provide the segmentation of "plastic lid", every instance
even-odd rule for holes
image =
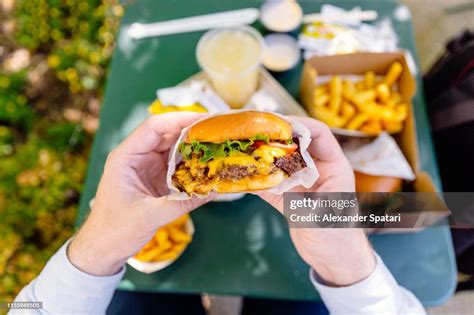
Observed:
[[[285,71],[290,69],[296,66],[300,59],[300,50],[297,44],[297,42],[292,36],[284,34],[271,34],[264,37],[265,45],[266,43],[262,62],[266,68],[272,71]]]
[[[292,0],[267,0],[261,7],[261,14],[260,18],[262,23],[268,30],[276,32],[289,32],[295,30],[301,23],[303,15],[302,9],[296,1]]]

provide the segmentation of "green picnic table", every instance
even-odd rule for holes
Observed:
[[[191,214],[197,229],[193,241],[181,257],[168,268],[153,274],[142,274],[129,266],[119,288],[125,290],[177,293],[202,293],[238,295],[266,298],[319,301],[319,297],[308,277],[308,267],[298,256],[289,238],[286,222],[276,211],[255,196],[249,195],[236,202],[216,202],[205,205]],[[199,70],[195,57],[195,47],[203,32],[188,33],[133,41],[127,35],[126,31],[133,22],[147,23],[247,7],[259,7],[262,1],[246,0],[205,0],[177,1],[135,0],[128,5],[117,38],[117,43],[106,88],[105,99],[100,117],[100,127],[94,141],[85,187],[82,195],[77,225],[81,224],[89,210],[89,201],[94,197],[107,154],[147,116],[147,107],[155,98],[155,91],[159,88],[174,86]],[[427,306],[440,304],[446,301],[454,291],[456,279],[456,270],[449,228],[437,227],[414,233],[370,236],[371,242],[399,283],[412,291]],[[417,56],[412,31],[412,25],[406,7],[392,1],[335,1],[330,3],[348,9],[356,5],[378,11],[379,19],[390,18],[399,37],[401,47],[410,51],[417,65]],[[416,119],[421,166],[433,177],[437,186],[441,187],[427,119],[420,75],[416,74],[418,89],[413,101]],[[277,76],[277,80],[298,100],[301,65],[294,70]],[[300,1],[305,13],[318,12],[323,1]],[[256,23],[255,27],[262,30],[261,24]]]

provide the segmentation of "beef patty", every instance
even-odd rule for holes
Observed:
[[[292,153],[276,159],[274,163],[277,168],[281,169],[290,176],[294,173],[306,167],[306,164],[300,152],[296,151]]]
[[[230,179],[234,181],[236,181],[248,176],[252,175],[257,174],[257,169],[254,167],[243,166],[237,165],[229,165],[219,170],[218,176],[222,179]]]
[[[276,158],[274,162],[274,167],[271,173],[280,169],[284,171],[289,176],[307,166],[299,151],[296,151],[292,153],[279,158]],[[255,166],[228,165],[219,170],[217,176],[221,179],[228,179],[236,181],[249,176],[259,174]],[[202,168],[197,169],[187,175],[194,179],[200,178],[198,179],[203,182],[212,179],[207,177],[208,170],[207,166]],[[182,161],[177,167],[177,170],[185,170],[186,167]],[[173,180],[178,187],[178,180],[174,173]]]

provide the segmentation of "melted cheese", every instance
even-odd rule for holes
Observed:
[[[185,169],[177,170],[175,174],[181,184],[186,191],[198,192],[206,192],[214,189],[218,182],[220,182],[218,177],[211,178],[217,174],[219,170],[226,165],[236,165],[256,168],[258,174],[265,176],[271,173],[274,168],[273,162],[275,158],[283,157],[288,153],[285,150],[265,145],[262,145],[250,155],[242,152],[232,152],[229,156],[222,158],[217,158],[205,163],[200,162],[198,158],[194,157],[184,161]],[[201,176],[205,168],[209,168],[208,176],[208,180],[204,181],[196,181],[194,178]],[[250,182],[250,178],[244,178],[239,181],[239,185],[246,185],[245,183]],[[236,185],[233,182],[228,185]]]
[[[227,165],[234,165],[250,167],[254,166],[260,174],[266,174],[270,173],[273,167],[274,159],[281,157],[287,154],[285,150],[265,145],[262,145],[252,153],[252,155],[240,152],[232,152],[229,156],[222,158],[216,158],[206,163],[202,163],[196,157],[185,161],[185,166],[190,169],[192,175],[195,177],[199,174],[202,169],[208,167],[209,169],[208,176],[210,177],[218,173],[219,169]]]
[[[271,147],[266,145],[262,145],[257,149],[250,155],[240,152],[233,152],[227,157],[214,159],[208,162],[209,171],[208,175],[211,176],[215,175],[224,165],[235,165],[244,166],[248,167],[255,166],[260,174],[268,174],[271,170],[273,165],[274,159],[286,155],[286,151],[282,149],[278,148]]]
[[[277,148],[266,145],[262,145],[252,153],[252,155],[258,157],[266,163],[273,163],[274,159],[274,158],[278,158],[283,156],[286,155],[286,151],[280,148]]]

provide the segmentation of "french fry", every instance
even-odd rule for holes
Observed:
[[[363,91],[365,88],[365,82],[362,80],[357,82],[354,85],[356,90],[359,91]]]
[[[403,121],[407,118],[408,114],[408,105],[405,103],[401,103],[403,104],[399,104],[396,109],[397,115],[397,121],[403,122],[401,121]]]
[[[370,119],[360,127],[360,130],[366,133],[371,134],[377,134],[381,132],[382,130],[382,125],[379,119]]]
[[[330,95],[326,94],[317,95],[315,93],[313,102],[316,108],[317,107],[324,107],[329,101],[329,96]]]
[[[400,93],[395,91],[391,93],[391,98],[395,103],[396,104],[397,104],[403,101],[403,97]]]
[[[161,253],[159,252],[161,252],[159,247],[155,247],[153,248],[149,249],[151,250],[143,251],[139,252],[135,257],[140,260],[145,261],[151,261]]]
[[[403,101],[403,98],[401,94],[397,92],[392,91],[390,95],[390,97],[386,102],[386,106],[391,107],[395,107],[395,106]]]
[[[153,237],[142,249],[142,251],[146,251],[152,248],[157,245]]]
[[[322,85],[324,86],[318,86],[315,90],[315,91],[314,95],[318,95],[317,96],[326,94],[328,93],[328,89],[326,85]]]
[[[159,99],[156,99],[148,108],[148,112],[151,114],[161,114],[169,112],[182,111],[204,112],[208,112],[208,110],[204,107],[198,103],[191,104],[186,106],[182,106],[164,105],[162,103]]]
[[[371,89],[374,87],[375,83],[375,74],[373,71],[369,71],[365,73],[364,77],[364,81],[366,89]]]
[[[173,252],[177,254],[178,255],[182,253],[186,247],[187,245],[187,243],[178,243],[180,244],[177,244],[172,248],[171,252]]]
[[[167,229],[159,229],[156,233],[154,237],[155,240],[158,245],[159,246],[160,246],[166,242],[167,242],[169,237]]]
[[[340,76],[334,76],[324,84],[317,86],[314,91],[313,96],[313,115],[318,119],[326,123],[331,127],[344,128],[351,130],[359,130],[368,134],[378,134],[384,130],[392,133],[399,132],[403,127],[403,121],[408,117],[408,106],[404,101],[402,96],[393,85],[397,82],[403,70],[401,63],[393,62],[382,81],[378,82],[374,71],[369,71],[365,73],[363,79],[356,82],[346,79],[342,80]]]
[[[169,233],[171,240],[176,243],[182,243],[180,242],[189,243],[191,240],[191,236],[183,231],[179,229],[175,228],[170,228]]]
[[[178,255],[176,253],[172,252],[165,252],[167,253],[163,253],[155,257],[153,261],[157,262],[161,261],[172,260],[176,259]]]
[[[342,127],[344,124],[344,120],[339,116],[338,115],[327,108],[325,107],[321,107],[323,108],[318,108],[316,112],[315,111],[316,117],[316,118],[324,122],[331,127]]]
[[[385,131],[386,131],[389,133],[396,133],[400,132],[403,128],[403,124],[402,122],[386,121],[382,121],[383,126]]]
[[[381,83],[376,86],[377,99],[378,98],[382,103],[386,103],[389,100],[390,96],[390,89],[388,85],[384,83]]]
[[[329,83],[329,94],[330,92],[329,109],[334,113],[339,113],[342,97],[342,82],[340,77],[338,76],[333,76]]]
[[[380,116],[384,121],[395,122],[400,122],[404,121],[407,117],[408,113],[408,109],[406,105],[407,104],[401,104],[394,108],[388,108],[390,107],[382,108],[380,110]]]
[[[378,119],[381,117],[381,112],[383,109],[382,107],[375,102],[369,102],[364,105],[363,110],[360,111],[369,115],[369,117],[375,119],[375,118]]]
[[[192,236],[186,232],[186,224],[189,219],[189,215],[185,214],[179,218],[158,229],[154,236],[135,256],[136,259],[149,262],[166,260],[176,258],[186,247],[192,241]]]
[[[177,109],[177,111],[189,111],[194,112],[205,113],[209,111],[198,103],[195,103],[195,104],[187,106],[176,107]]]
[[[355,115],[356,111],[355,107],[348,102],[343,102],[341,110],[341,116],[344,121],[344,125],[345,124]]]
[[[389,86],[392,86],[398,79],[403,69],[402,65],[398,62],[393,62],[395,63],[392,63],[384,79],[383,78],[383,82]]]
[[[172,242],[168,240],[168,241],[162,243],[157,246],[158,251],[160,254],[169,250],[173,247],[173,243]]]
[[[376,94],[374,90],[369,90],[365,91],[359,92],[354,95],[352,99],[353,103],[357,106],[359,110],[363,111],[366,106],[366,104],[373,102],[375,100]]]
[[[158,114],[162,113],[163,109],[163,106],[161,101],[157,99],[148,107],[148,110],[149,114]]]
[[[355,86],[353,82],[349,80],[344,80],[343,83],[342,88],[342,92],[343,96],[345,99],[350,101],[354,95],[356,91]]]
[[[350,130],[356,130],[360,128],[370,117],[367,113],[358,113],[360,114],[356,114],[354,118],[347,124],[346,128]]]

